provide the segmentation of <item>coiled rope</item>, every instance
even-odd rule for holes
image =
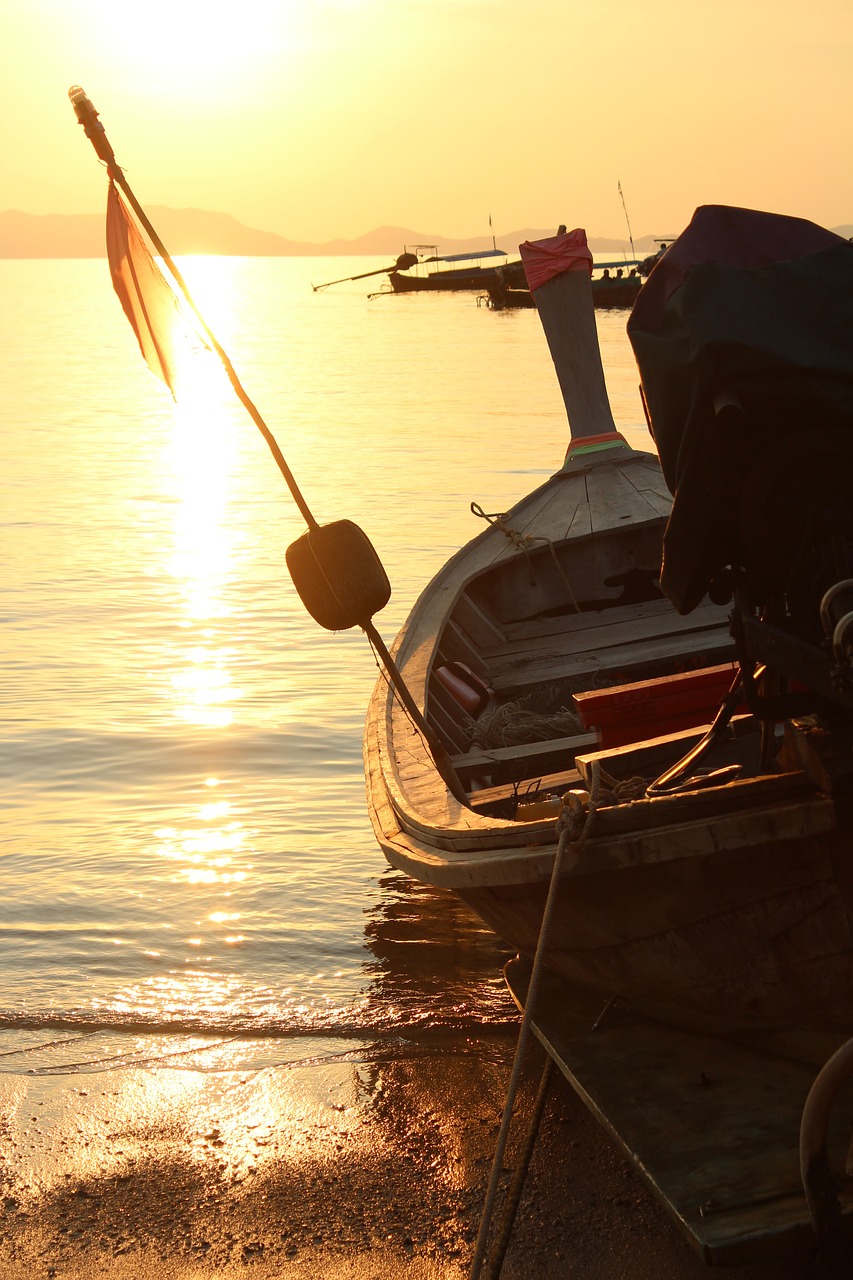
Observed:
[[[523,699],[501,704],[490,713],[467,725],[472,746],[486,750],[494,748],[544,741],[581,733],[584,727],[578,715],[569,709],[562,707],[558,710],[548,714],[535,711],[524,705]]]

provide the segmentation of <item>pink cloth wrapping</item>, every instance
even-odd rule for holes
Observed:
[[[534,291],[558,275],[570,270],[587,270],[591,275],[593,264],[592,255],[588,247],[585,230],[579,228],[569,232],[537,241],[528,241],[521,244],[519,249],[530,289]]]

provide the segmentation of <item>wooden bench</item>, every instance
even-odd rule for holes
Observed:
[[[500,782],[510,784],[567,769],[577,753],[587,751],[597,746],[597,737],[593,732],[578,735],[501,748],[477,749],[451,756],[451,762],[461,781],[466,784],[473,778],[493,778],[498,774]]]
[[[601,671],[629,677],[635,673],[645,676],[679,661],[704,658],[702,665],[721,662],[734,653],[727,620],[716,606],[704,606],[685,617],[678,616],[666,602],[655,602],[560,618],[562,625],[558,630],[552,625],[556,620],[545,619],[525,635],[517,629],[508,643],[483,653],[495,691],[506,695],[539,685],[569,679],[588,680]]]
[[[561,792],[573,788],[584,788],[586,785],[578,769],[573,768],[538,776],[527,780],[527,788],[521,783],[505,783],[471,792],[469,798],[470,807],[478,812],[512,819],[515,815],[517,800],[523,799],[528,792]]]

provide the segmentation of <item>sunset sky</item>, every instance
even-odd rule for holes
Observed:
[[[0,207],[34,213],[93,213],[103,209],[105,179],[66,99],[69,86],[80,83],[94,103],[141,202],[228,212],[249,226],[310,242],[361,235],[384,223],[452,237],[489,236],[489,215],[496,234],[565,223],[584,226],[591,236],[627,236],[617,184],[621,180],[634,236],[677,234],[698,204],[720,202],[795,214],[831,227],[853,221],[849,119],[853,78],[853,5],[843,0],[612,0],[169,0],[0,0],[0,104],[5,138]]]

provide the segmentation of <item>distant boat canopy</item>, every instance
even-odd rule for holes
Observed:
[[[434,261],[453,262],[470,261],[479,259],[499,257],[505,258],[508,256],[505,250],[493,249],[487,249],[474,252],[459,253],[450,255],[442,255],[435,258]]]

